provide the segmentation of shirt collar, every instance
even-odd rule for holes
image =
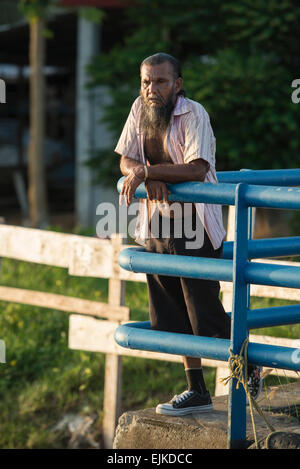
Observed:
[[[173,114],[175,116],[181,115],[187,113],[191,111],[191,106],[188,100],[184,96],[180,95],[181,96],[178,96],[177,100]]]

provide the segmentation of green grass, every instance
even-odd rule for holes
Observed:
[[[6,346],[6,363],[0,365],[0,448],[67,448],[68,439],[65,433],[51,431],[56,423],[68,412],[83,415],[96,415],[96,422],[94,426],[94,439],[100,440],[103,415],[103,395],[105,358],[104,354],[69,350],[68,345],[68,314],[64,312],[14,303],[0,302],[0,339],[4,339]],[[138,409],[155,406],[158,402],[182,391],[186,385],[182,364],[128,357],[123,358],[122,412],[131,409]],[[92,300],[107,301],[108,281],[103,279],[69,276],[66,269],[32,264],[3,258],[2,266],[1,285],[59,293]],[[148,302],[146,285],[141,283],[127,282],[126,303],[131,309],[131,320],[148,320]],[[279,327],[254,331],[255,333],[293,338],[300,338],[300,325]],[[284,303],[277,300],[253,298],[251,307],[265,307]],[[214,394],[215,369],[205,368],[205,377],[209,390]]]

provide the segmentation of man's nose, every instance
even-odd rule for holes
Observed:
[[[157,86],[155,82],[150,82],[148,90],[148,94],[152,95],[153,94],[157,94]]]

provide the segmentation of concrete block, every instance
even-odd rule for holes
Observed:
[[[201,413],[180,417],[175,417],[156,414],[155,408],[126,412],[120,417],[118,426],[116,430],[113,448],[118,449],[227,449],[227,437],[228,415],[227,411],[228,401],[228,396],[220,396],[212,398],[214,410],[206,413]],[[271,444],[280,437],[281,445],[295,445],[300,436],[299,414],[297,410],[300,403],[300,381],[289,385],[269,388],[262,396],[259,403],[267,419],[277,432],[277,439],[269,439]],[[255,427],[258,441],[264,442],[271,432],[263,418],[255,412]],[[247,412],[247,437],[248,445],[253,447],[254,434],[248,407]],[[283,434],[294,434],[293,443],[288,443]]]

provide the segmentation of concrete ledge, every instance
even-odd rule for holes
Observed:
[[[225,419],[220,414],[213,412],[201,418],[187,416],[179,418],[164,416],[156,414],[154,409],[147,409],[139,411],[125,413],[120,418],[113,446],[116,449],[180,449],[203,448],[226,448],[227,430]]]
[[[206,413],[180,417],[173,417],[156,414],[154,408],[127,412],[120,417],[114,440],[113,449],[227,449],[227,395],[213,398],[214,411]],[[294,435],[294,445],[296,445],[300,438],[299,414],[297,409],[300,404],[300,381],[289,385],[269,388],[259,403],[269,421],[277,431],[277,438],[269,438],[270,445],[280,437],[281,444],[289,446],[287,433]],[[263,442],[271,432],[264,421],[256,412],[255,423],[258,440]],[[247,439],[250,445],[255,441],[248,408],[247,425]],[[280,444],[276,443],[278,448]]]

